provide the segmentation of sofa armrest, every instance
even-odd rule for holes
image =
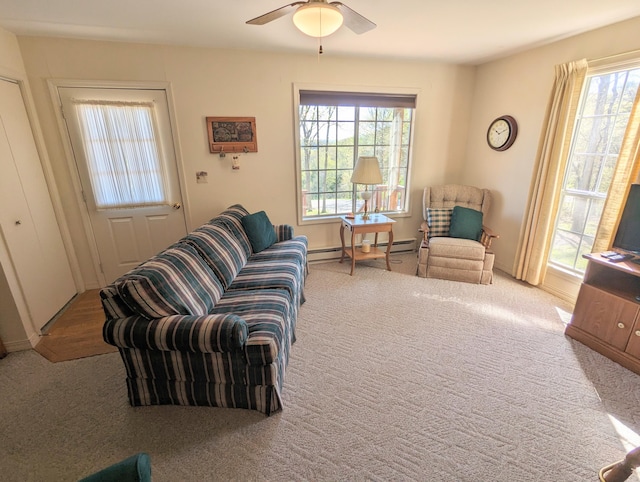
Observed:
[[[286,241],[292,239],[294,236],[294,231],[293,226],[286,224],[280,225],[274,225],[275,233],[276,231],[277,242]]]
[[[139,316],[108,320],[103,327],[103,337],[106,342],[117,347],[147,349],[165,351],[183,351],[204,353],[225,352],[235,351],[245,346],[248,336],[248,329],[246,321],[234,314],[214,314],[201,316],[183,315],[175,315],[152,320]]]

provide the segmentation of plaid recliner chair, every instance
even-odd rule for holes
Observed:
[[[491,284],[493,279],[494,253],[490,250],[492,240],[499,237],[483,224],[483,218],[489,211],[491,195],[489,190],[464,185],[450,184],[436,187],[425,187],[423,195],[423,222],[420,229],[422,236],[419,252],[417,273],[419,277],[433,278],[482,284]]]

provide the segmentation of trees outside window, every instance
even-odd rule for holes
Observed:
[[[364,204],[355,191],[363,186],[355,187],[350,180],[357,159],[361,156],[377,156],[383,177],[382,185],[368,187],[374,192],[370,205],[370,209],[386,213],[406,212],[407,204],[406,197],[409,168],[415,96],[398,98],[382,95],[366,95],[364,99],[359,94],[301,91],[299,107],[299,179],[302,219],[306,220],[337,216],[361,210]]]
[[[588,76],[583,90],[578,112],[566,170],[549,259],[550,264],[578,274],[584,273],[586,262],[582,255],[591,252],[606,197],[612,180],[626,128],[640,82],[640,67]]]

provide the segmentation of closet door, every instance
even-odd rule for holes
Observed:
[[[18,84],[0,79],[0,204],[0,231],[10,257],[12,266],[3,269],[13,269],[20,284],[20,290],[29,310],[34,330],[40,330],[76,293],[70,266],[62,240],[24,103]]]

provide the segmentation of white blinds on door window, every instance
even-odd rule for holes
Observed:
[[[96,209],[119,208],[168,204],[164,176],[159,147],[154,131],[154,103],[111,102],[107,101],[74,101],[81,130],[82,140],[95,201]]]

